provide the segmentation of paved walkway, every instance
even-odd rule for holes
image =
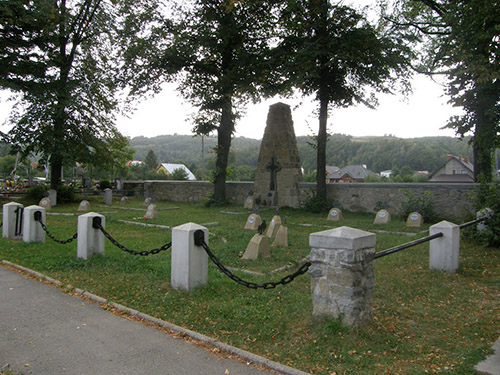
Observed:
[[[122,318],[104,310],[97,304],[63,293],[59,289],[42,283],[0,266],[0,369],[8,363],[12,370],[27,374],[47,375],[70,374],[106,374],[193,375],[199,374],[244,375],[269,374],[270,372],[258,369],[237,360],[220,358],[201,347],[189,343],[181,338],[177,338],[139,322]]]

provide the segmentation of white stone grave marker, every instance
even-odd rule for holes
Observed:
[[[82,200],[79,205],[78,210],[78,211],[87,212],[90,210],[90,203],[86,200]]]
[[[245,198],[244,208],[247,209],[253,209],[255,206],[255,197],[250,195]]]
[[[144,219],[146,220],[151,219],[155,219],[156,217],[157,210],[156,209],[156,205],[154,204],[150,204],[149,206],[148,204],[147,210],[143,218]]]
[[[410,213],[407,219],[407,227],[421,227],[423,223],[423,218],[421,214],[417,212],[413,212],[411,213]]]
[[[255,260],[260,256],[264,258],[270,258],[270,249],[268,237],[260,234],[255,234],[250,241],[241,259],[250,260]]]
[[[151,204],[152,200],[150,197],[146,197],[148,198],[145,198],[144,202],[144,206],[149,206]]]
[[[245,225],[244,229],[249,230],[257,230],[260,225],[261,225],[262,221],[260,215],[256,214],[250,214],[248,218]]]
[[[272,243],[272,247],[277,247],[288,248],[288,229],[286,226],[280,225],[280,226],[276,234],[276,236],[274,242]]]
[[[332,208],[329,212],[327,219],[327,220],[332,221],[343,221],[342,212],[339,208]]]
[[[128,204],[129,202],[128,197],[124,196],[122,196],[120,200],[120,203],[123,204]]]
[[[386,224],[390,222],[391,218],[390,214],[387,210],[383,209],[379,211],[378,211],[375,218],[374,223],[375,224]]]
[[[50,199],[47,197],[45,197],[41,199],[38,205],[45,209],[46,210],[50,210],[52,206],[51,203]]]
[[[271,222],[266,233],[266,236],[270,238],[275,236],[277,232],[281,225],[282,221],[281,222],[281,217],[277,215],[275,215],[271,221]]]

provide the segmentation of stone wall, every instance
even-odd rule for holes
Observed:
[[[453,219],[463,219],[472,209],[468,196],[475,188],[477,184],[427,183],[355,183],[351,184],[327,184],[327,197],[340,208],[347,211],[376,213],[378,206],[383,206],[392,214],[397,214],[400,210],[401,206],[407,199],[404,190],[418,197],[423,196],[424,192],[429,192],[435,207],[444,218]],[[133,191],[135,195],[140,197],[153,196],[157,199],[178,202],[200,202],[213,192],[213,186],[210,182],[202,181],[163,181],[124,181],[124,190]],[[227,182],[227,197],[230,202],[243,205],[244,200],[249,190],[253,189],[253,182]],[[316,183],[302,183],[300,185],[301,204],[315,192]]]

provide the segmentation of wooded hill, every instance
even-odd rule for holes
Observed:
[[[342,167],[353,164],[366,164],[369,169],[375,172],[392,169],[399,169],[406,166],[415,171],[420,170],[426,170],[431,172],[445,162],[447,154],[467,156],[472,160],[472,149],[469,145],[468,138],[462,140],[450,137],[431,137],[404,139],[391,136],[381,137],[354,137],[346,135],[336,134],[330,137],[327,146],[327,165]],[[130,142],[132,147],[136,150],[135,159],[143,161],[150,149],[157,155],[158,162],[183,163],[193,170],[199,169],[202,165],[202,138],[185,135],[165,135],[150,138],[141,136],[132,138]],[[235,137],[232,143],[229,164],[234,167],[243,166],[256,167],[261,141],[243,137]],[[306,173],[316,170],[316,151],[312,145],[314,141],[311,137],[303,136],[297,138],[301,164]],[[204,137],[204,155],[206,168],[211,169],[214,165],[215,155],[213,150],[217,142],[216,137]]]

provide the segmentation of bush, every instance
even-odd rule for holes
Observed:
[[[112,189],[112,185],[110,181],[106,180],[101,180],[99,183],[99,187],[101,190],[108,189],[106,188]]]
[[[80,201],[83,198],[78,194],[77,194],[75,190],[72,186],[66,185],[62,185],[58,188],[57,193],[57,202],[60,203],[68,203]]]
[[[318,197],[318,196],[314,194],[306,200],[304,205],[304,209],[309,212],[314,213],[328,212],[332,207],[332,202],[327,199],[322,199]]]
[[[473,227],[475,232],[473,238],[478,242],[484,245],[494,247],[500,247],[500,184],[499,182],[489,183],[481,182],[481,183],[472,196],[472,202],[476,210],[479,211],[485,208],[490,208],[494,212],[486,221],[485,219],[486,229],[482,231],[477,231],[476,226]]]
[[[28,188],[26,192],[27,194],[26,196],[28,200],[37,202],[38,203],[42,198],[46,196],[46,192],[50,189],[50,186],[45,184],[38,184],[38,185]]]
[[[402,191],[408,198],[407,202],[403,202],[400,213],[403,219],[406,219],[411,212],[417,212],[421,214],[425,222],[430,223],[434,223],[438,221],[439,217],[434,207],[434,203],[432,201],[431,193],[426,191],[422,197],[417,197],[404,188]]]

